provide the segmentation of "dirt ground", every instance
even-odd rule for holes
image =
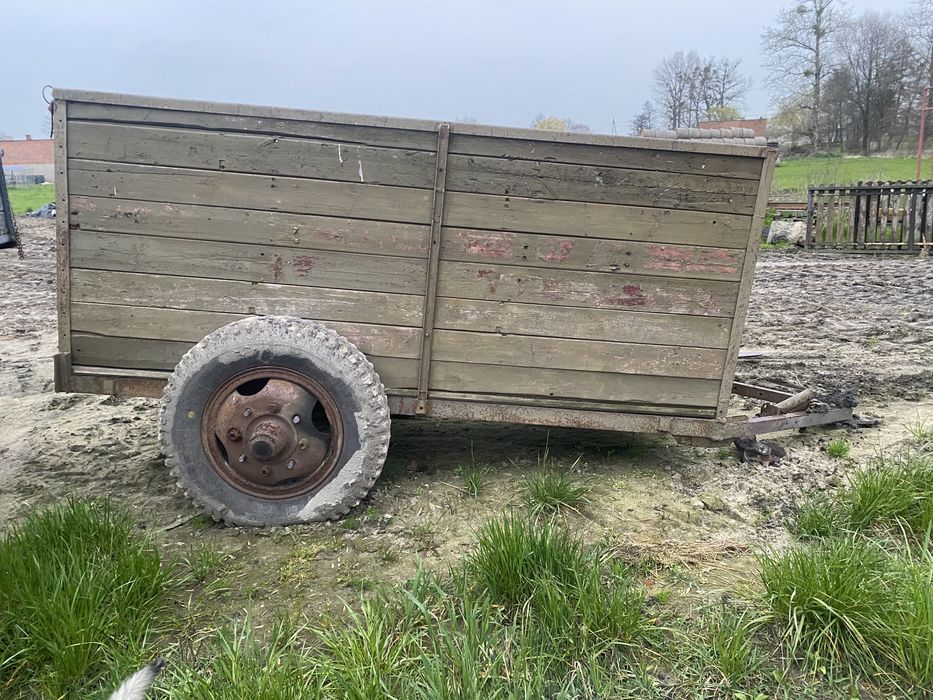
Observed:
[[[155,400],[54,394],[52,362],[56,346],[53,223],[20,218],[26,256],[19,260],[15,249],[0,251],[0,476],[0,531],[34,507],[70,496],[109,496],[130,508],[157,544],[182,559],[206,561],[233,583],[220,598],[233,610],[249,597],[260,606],[298,605],[307,611],[327,609],[376,583],[408,577],[420,563],[443,568],[465,552],[480,522],[506,508],[522,508],[521,475],[538,468],[546,446],[553,461],[576,472],[593,487],[586,507],[567,516],[576,531],[678,571],[677,592],[711,591],[726,579],[742,578],[755,550],[785,542],[784,522],[803,493],[838,487],[855,464],[882,449],[895,450],[909,439],[908,424],[924,418],[933,425],[933,260],[901,257],[815,255],[781,251],[763,252],[757,270],[743,349],[763,352],[761,360],[739,364],[739,378],[858,393],[858,413],[882,418],[881,427],[859,430],[839,427],[778,435],[789,456],[778,466],[740,464],[734,450],[689,448],[660,437],[486,424],[433,423],[410,419],[394,421],[391,452],[382,478],[355,514],[341,523],[263,530],[221,527],[200,516],[172,483],[157,448]],[[458,467],[487,465],[489,471],[478,499],[466,496]],[[834,459],[825,452],[826,443],[841,436],[853,444],[850,459]],[[737,412],[753,405],[736,401]]]

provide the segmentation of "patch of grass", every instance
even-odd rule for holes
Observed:
[[[53,185],[48,184],[19,187],[9,187],[8,190],[11,209],[14,215],[22,215],[33,211],[55,200],[55,189]]]
[[[248,617],[245,621],[231,622],[200,643],[197,648],[187,650],[187,664],[168,666],[169,679],[165,683],[171,690],[171,696],[191,700],[241,700],[247,698],[265,698],[271,700],[298,700],[302,698],[321,697],[326,680],[319,674],[320,668],[308,665],[308,651],[302,639],[301,629],[282,621],[277,621],[261,641],[257,639]]]
[[[915,445],[922,449],[933,443],[933,426],[928,427],[926,419],[918,415],[916,419],[907,425],[908,432],[909,432]]]
[[[72,501],[33,513],[0,540],[0,694],[44,697],[85,696],[103,679],[115,685],[121,676],[154,657],[150,644],[158,621],[167,610],[166,591],[173,583],[173,573],[162,565],[159,555],[140,534],[131,516],[107,502]]]
[[[836,156],[815,158],[785,158],[775,172],[772,190],[776,192],[798,193],[804,196],[809,184],[853,184],[857,182],[909,180],[914,179],[916,162],[914,157],[898,158],[872,157],[842,157]]]
[[[778,241],[771,243],[763,240],[759,244],[759,249],[764,251],[771,250],[775,250],[788,249],[793,247],[789,241]]]
[[[555,513],[563,509],[577,510],[586,500],[590,489],[589,485],[572,476],[569,471],[557,471],[547,463],[545,455],[544,462],[539,466],[539,470],[523,477],[523,488],[525,500],[532,514]]]
[[[318,578],[318,563],[315,561],[320,553],[329,549],[328,544],[321,542],[307,542],[296,545],[291,551],[279,572],[279,578],[282,583],[292,586],[301,586],[309,584]]]
[[[756,637],[762,622],[749,610],[740,610],[730,605],[721,604],[701,611],[696,631],[689,627],[680,629],[677,638],[683,647],[683,652],[680,657],[684,667],[682,671],[695,684],[701,684],[698,695],[705,697],[743,697],[743,692],[763,684],[764,680],[762,670],[769,659]]]
[[[458,470],[458,474],[462,479],[464,484],[463,489],[466,495],[474,499],[478,498],[485,485],[490,470],[488,467],[473,464],[461,466]]]
[[[361,522],[359,518],[355,516],[349,516],[344,518],[341,522],[341,528],[348,530],[355,530],[359,529]]]
[[[209,543],[192,543],[188,548],[184,561],[193,579],[198,582],[204,582],[209,576],[220,568],[225,556],[214,546]]]
[[[844,438],[838,438],[831,441],[826,447],[826,451],[827,455],[836,459],[841,459],[845,458],[850,454],[851,446]]]
[[[848,533],[874,533],[890,534],[898,541],[905,532],[914,541],[922,541],[933,527],[933,458],[918,454],[907,454],[894,457],[880,456],[851,477],[850,484],[833,497],[822,495],[813,496],[802,504],[791,527],[798,536],[823,538]]]
[[[894,631],[893,603],[897,597],[899,578],[891,565],[889,554],[877,544],[857,537],[845,537],[818,541],[814,546],[800,546],[781,554],[761,556],[760,563],[765,603],[791,656],[809,668],[850,669],[860,675],[869,677],[879,670],[878,650],[890,645]]]

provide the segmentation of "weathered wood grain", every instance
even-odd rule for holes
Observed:
[[[703,407],[715,406],[718,396],[719,382],[715,380],[600,373],[596,372],[531,368],[519,368],[438,361],[432,364],[430,390],[490,394],[521,395],[626,402],[641,402]]]
[[[91,269],[225,279],[408,294],[424,294],[425,261],[410,258],[305,250],[245,244],[224,243],[98,232],[74,231],[71,237],[71,266]]]
[[[439,270],[438,294],[444,297],[544,304],[593,308],[610,308],[662,313],[729,317],[733,314],[739,283],[704,280],[692,280],[634,275],[626,273],[581,272],[494,264],[480,264],[442,261]]]
[[[757,180],[760,174],[760,158],[641,148],[569,143],[475,135],[459,133],[455,124],[449,149],[452,154],[600,166],[725,177],[730,177]]]
[[[102,336],[75,332],[72,336],[74,365],[129,369],[152,370],[173,370],[178,361],[195,344],[190,342]],[[369,357],[386,388],[412,388],[416,387],[418,362],[413,359]]]
[[[204,204],[252,209],[425,224],[430,220],[431,195],[430,191],[408,188],[275,176],[161,167],[74,159],[69,162],[70,194],[77,195],[131,199],[174,204]]]
[[[725,350],[596,341],[515,335],[438,330],[435,334],[433,356],[436,360],[494,365],[531,367],[708,379],[719,379],[722,375],[725,358]]]
[[[286,108],[152,97],[56,88],[53,92],[53,99],[109,106],[113,105],[157,110],[160,114],[166,110],[176,110],[186,113],[208,113],[241,117],[256,117],[263,120],[284,119],[343,125],[436,132],[437,121],[368,115],[334,113]],[[456,131],[465,134],[530,140],[540,142],[554,142],[623,147],[761,158],[768,152],[767,147],[711,143],[685,140],[647,139],[633,137],[586,133],[575,133],[526,128],[500,127],[476,124],[456,124]]]
[[[449,227],[539,233],[624,240],[746,249],[751,217],[726,214],[705,213],[656,208],[521,198],[517,197],[447,192],[444,224]]]
[[[307,215],[224,207],[162,203],[98,197],[73,196],[70,203],[72,224],[82,230],[129,233],[226,242],[236,242],[320,250],[329,250],[427,258],[429,229],[424,225]]]
[[[72,321],[74,330],[98,335],[186,341],[193,345],[215,330],[234,321],[246,318],[245,314],[223,313],[160,308],[77,302],[72,304]],[[326,325],[358,346],[365,354],[389,357],[418,358],[421,332],[418,328],[330,321]]]
[[[223,133],[200,130],[100,123],[71,120],[68,145],[70,158],[231,172],[286,176],[428,189],[433,186],[434,155],[426,151],[379,148],[369,146],[254,134]]]
[[[58,351],[61,356],[61,361],[56,363],[55,386],[57,390],[65,390],[70,372],[71,342],[70,310],[71,278],[70,225],[67,144],[68,103],[56,103],[53,110],[54,144],[54,164],[56,176],[56,271],[56,309],[58,332]],[[0,179],[5,175],[0,172]]]
[[[442,238],[441,259],[456,261],[476,261],[571,270],[614,272],[686,278],[735,281],[740,280],[744,251],[735,249],[650,243],[509,232],[446,228]]]
[[[748,180],[595,166],[468,156],[451,156],[449,160],[448,187],[449,191],[543,199],[641,206],[750,215],[754,209],[757,182]]]
[[[181,109],[71,101],[71,119],[155,126],[199,128],[217,132],[249,133],[270,136],[299,137],[370,146],[432,151],[436,145],[436,135],[430,131],[399,128],[382,125],[343,124],[323,121],[278,117],[267,114],[221,113]]]
[[[731,323],[728,318],[635,312],[623,310],[570,307],[458,299],[440,299],[438,305],[435,327],[439,329],[584,339],[718,349],[727,347]]]
[[[209,311],[248,315],[289,315],[326,322],[339,321],[420,327],[423,302],[422,296],[341,289],[258,283],[235,280],[184,277],[175,275],[131,273],[76,268],[72,270],[72,300],[82,302],[175,308],[196,311]]]

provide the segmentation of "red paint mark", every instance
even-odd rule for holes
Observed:
[[[483,257],[512,257],[512,241],[511,237],[498,237],[494,236],[480,237],[469,236],[465,239],[462,249],[465,254],[473,255]]]
[[[634,285],[624,285],[622,288],[622,294],[605,299],[609,304],[621,306],[645,306],[649,301],[647,296],[640,286]]]
[[[277,281],[281,279],[283,272],[284,262],[282,256],[276,256],[275,260],[273,264],[273,271],[274,279]]]
[[[656,245],[648,246],[649,258],[644,264],[647,269],[669,270],[683,272],[710,272],[720,274],[734,274],[738,272],[738,254],[733,251],[722,249],[713,249],[696,252]]]
[[[294,260],[294,268],[299,275],[305,276],[314,266],[315,262],[313,258],[308,256],[297,256]]]
[[[541,257],[544,260],[552,262],[566,262],[569,257],[570,253],[574,246],[574,242],[570,240],[563,240],[558,242],[557,247]]]
[[[498,282],[502,279],[502,275],[492,270],[484,269],[477,271],[477,276],[481,279],[485,279],[490,280],[487,289],[490,295],[495,295],[497,291]]]

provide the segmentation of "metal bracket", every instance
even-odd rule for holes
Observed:
[[[418,391],[415,409],[416,414],[424,415],[427,411],[428,386],[430,375],[435,315],[437,298],[437,282],[445,197],[450,124],[441,122],[438,127],[437,152],[431,226],[431,236],[427,270],[420,359]]]

